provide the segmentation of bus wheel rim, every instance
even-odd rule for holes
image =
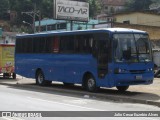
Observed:
[[[38,82],[41,83],[43,82],[43,76],[44,75],[40,74],[38,76]]]
[[[90,89],[94,87],[95,83],[94,79],[89,79],[88,82],[88,88]]]

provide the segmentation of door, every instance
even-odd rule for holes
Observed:
[[[97,59],[98,65],[97,69],[98,67],[98,76],[101,78],[105,77],[108,72],[108,54],[107,41],[105,40],[102,40],[98,41],[98,54]]]
[[[100,78],[104,78],[108,72],[108,59],[109,57],[108,50],[109,52],[108,47],[109,49],[108,45],[109,47],[108,42],[109,44],[108,40],[109,42],[108,38],[108,34],[106,33],[99,33],[95,35],[94,39],[96,42],[96,47],[95,51],[96,49],[95,54],[96,52],[95,56],[97,60],[97,63],[98,67],[97,65],[98,77]]]

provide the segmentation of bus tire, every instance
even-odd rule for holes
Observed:
[[[128,86],[117,86],[115,87],[119,90],[117,91],[124,92],[130,87]]]
[[[45,77],[43,71],[39,70],[38,70],[36,74],[36,84],[42,86],[44,86],[51,85],[52,81],[49,81],[45,80]]]
[[[85,83],[85,87],[87,91],[92,92],[96,92],[97,90],[96,82],[94,77],[92,75],[88,75],[86,78]]]

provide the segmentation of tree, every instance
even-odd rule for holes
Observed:
[[[4,14],[8,12],[7,11],[9,10],[9,1],[7,0],[0,0],[0,18],[3,19],[4,19]]]
[[[128,10],[135,11],[148,10],[150,5],[154,2],[151,0],[129,0],[126,2],[126,6]]]
[[[100,4],[101,3],[97,0],[88,0],[89,4],[89,7],[90,15],[88,15],[92,18],[94,18],[100,10],[101,9]]]
[[[43,18],[47,17],[48,18],[52,18],[53,16],[53,0],[43,0],[41,6],[40,11],[41,9],[42,16]]]

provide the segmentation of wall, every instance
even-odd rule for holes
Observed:
[[[134,13],[127,13],[129,14],[125,13],[127,14],[121,13],[123,14],[118,14],[114,15],[114,17],[116,21],[116,22],[123,23],[123,21],[130,21],[130,24],[138,24],[142,25],[155,26],[160,26],[160,15],[148,13],[132,12]]]

